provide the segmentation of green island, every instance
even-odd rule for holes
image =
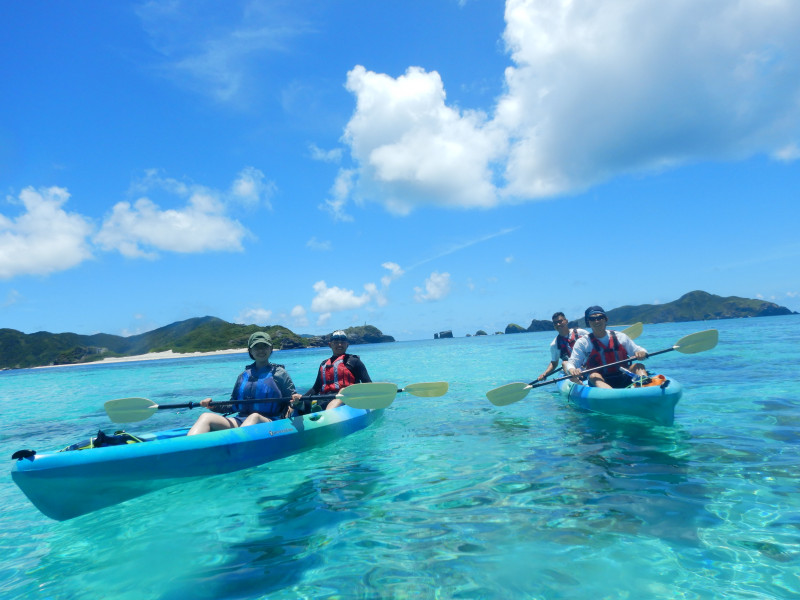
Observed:
[[[13,369],[96,362],[107,358],[146,355],[150,353],[170,351],[177,353],[211,352],[245,348],[248,337],[256,330],[266,330],[273,339],[276,350],[327,346],[330,335],[300,335],[280,325],[263,327],[230,323],[216,317],[206,316],[181,321],[142,334],[125,337],[108,334],[83,335],[72,333],[39,332],[27,334],[11,329],[0,329],[0,369]],[[693,291],[672,302],[654,305],[624,306],[608,310],[609,324],[620,325],[640,322],[647,323],[676,322],[798,314],[786,308],[763,300],[718,296],[702,291]],[[345,329],[352,344],[364,344],[394,342],[394,337],[384,334],[374,326],[365,325]],[[512,323],[506,327],[505,334],[553,330],[551,320],[533,320],[527,328]],[[570,326],[585,326],[581,316],[570,322]],[[486,335],[486,331],[478,330],[476,336]],[[447,331],[443,337],[452,337],[452,332]]]
[[[230,323],[216,317],[206,316],[177,322],[142,334],[125,337],[108,334],[83,335],[72,333],[61,333],[39,332],[27,334],[11,329],[0,329],[0,369],[12,369],[96,362],[107,358],[145,355],[151,353],[169,351],[180,353],[211,352],[246,348],[248,337],[256,330],[269,332],[276,349],[289,349],[327,346],[331,334],[318,336],[298,335],[285,327],[277,325],[264,327]],[[395,342],[393,337],[384,334],[374,326],[364,325],[345,329],[352,344]]]
[[[671,302],[660,304],[647,304],[635,306],[624,306],[612,309],[605,307],[610,325],[627,325],[638,322],[649,323],[704,321],[722,319],[790,315],[797,313],[771,302],[758,299],[749,299],[735,296],[723,297],[702,291],[692,291]],[[553,325],[550,319],[533,320],[527,328],[511,323],[506,327],[505,334],[541,331],[553,331]],[[569,326],[585,328],[583,315],[569,321]],[[568,319],[575,315],[567,315]]]

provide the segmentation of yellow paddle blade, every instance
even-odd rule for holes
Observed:
[[[685,336],[679,340],[672,348],[684,354],[692,354],[702,352],[714,348],[718,342],[718,330],[714,329],[710,329]]]
[[[436,397],[443,396],[448,390],[449,386],[448,382],[422,382],[407,385],[399,391],[407,392],[415,396],[422,397]]]
[[[117,423],[128,423],[141,421],[147,419],[158,410],[158,405],[150,400],[145,398],[137,397],[123,398],[107,401],[104,405],[105,410],[111,421]]]
[[[519,401],[527,396],[531,387],[529,384],[521,383],[510,383],[487,392],[486,395],[490,402],[496,406],[504,406]]]
[[[391,405],[397,393],[397,386],[392,383],[363,383],[349,386],[340,391],[336,397],[349,406],[362,409],[380,409],[385,408]]]
[[[638,322],[621,331],[625,334],[632,340],[638,338],[642,334],[643,330],[643,322]]]

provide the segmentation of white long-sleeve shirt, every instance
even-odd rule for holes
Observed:
[[[591,339],[588,335],[578,339],[573,347],[571,355],[565,366],[568,371],[574,368],[581,369],[591,353],[593,348]],[[626,349],[628,355],[632,360],[635,353],[640,350],[646,352],[644,348],[639,346],[624,333],[615,331],[616,336],[620,345]],[[605,336],[597,339],[605,346],[608,347],[609,341],[608,329]]]

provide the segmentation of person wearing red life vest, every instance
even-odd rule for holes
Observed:
[[[552,317],[553,324],[558,334],[550,345],[551,361],[545,370],[536,380],[542,381],[556,369],[559,361],[566,362],[569,358],[573,347],[579,338],[588,335],[587,331],[580,328],[570,329],[566,318],[563,312],[555,312]]]
[[[364,364],[357,355],[346,353],[349,343],[346,331],[338,330],[331,334],[329,345],[332,351],[332,356],[321,363],[313,387],[303,395],[303,400],[293,403],[293,408],[303,415],[310,411],[310,403],[306,398],[310,396],[324,394],[335,394],[345,387],[358,383],[368,383],[372,381]],[[321,404],[327,411],[341,405],[342,401],[334,398],[325,404],[324,399]]]
[[[585,311],[585,322],[593,331],[587,336],[579,339],[574,345],[569,359],[564,366],[566,373],[576,377],[572,380],[576,382],[582,368],[587,369],[598,367],[629,358],[639,360],[645,359],[648,355],[644,348],[636,344],[624,333],[607,330],[607,315],[600,306],[592,306]],[[618,365],[589,373],[589,386],[605,388],[623,388],[630,384],[630,377],[624,374]]]

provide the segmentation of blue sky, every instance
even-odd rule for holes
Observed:
[[[401,340],[426,338],[449,328],[458,336],[546,318],[559,309],[575,318],[590,304],[606,307],[671,301],[692,290],[770,300],[800,312],[800,35],[800,4],[789,0],[627,1],[566,0],[250,1],[57,2],[32,0],[0,3],[0,327],[34,331],[136,334],[191,317],[211,315],[233,322],[284,325],[299,333],[321,333],[366,322]]]

